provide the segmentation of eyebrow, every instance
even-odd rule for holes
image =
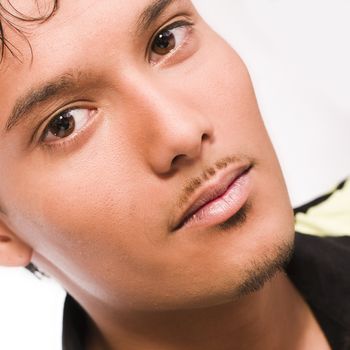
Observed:
[[[82,77],[87,75],[86,73],[80,72],[67,72],[48,82],[36,88],[32,89],[23,96],[18,99],[17,100],[5,125],[5,131],[8,132],[15,126],[26,119],[30,111],[34,109],[38,104],[51,102],[50,101],[61,96],[68,95],[70,91],[78,89],[81,84]]]
[[[148,29],[153,22],[158,18],[159,18],[164,11],[174,2],[177,0],[156,0],[144,9],[139,18],[138,21],[137,33],[140,34]]]
[[[61,75],[53,80],[27,92],[23,97],[18,98],[5,125],[5,131],[8,132],[15,126],[19,124],[27,118],[31,110],[41,103],[47,103],[56,98],[62,95],[67,95],[72,89],[78,89],[80,77],[85,73],[74,74],[70,72]],[[138,19],[137,24],[137,33],[139,35],[148,29],[154,21],[156,21],[171,4],[178,0],[155,0],[143,10]]]

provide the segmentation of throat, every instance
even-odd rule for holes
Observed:
[[[323,333],[309,307],[284,273],[278,273],[271,281],[267,282],[261,290],[245,297],[238,302],[221,305],[205,309],[131,315],[125,315],[112,322],[104,320],[100,322],[90,322],[90,331],[88,337],[89,350],[208,350],[217,349],[221,350],[244,349],[264,350],[269,349],[300,350],[316,349],[321,350],[331,350]]]

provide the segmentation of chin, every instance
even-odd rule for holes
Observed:
[[[211,279],[212,282],[207,290],[208,295],[212,292],[216,290],[217,293],[207,300],[207,306],[229,302],[238,301],[242,298],[260,291],[268,281],[272,280],[279,272],[284,272],[285,268],[288,264],[293,254],[295,233],[294,228],[294,218],[293,214],[281,215],[279,222],[270,223],[264,228],[263,222],[258,224],[262,227],[256,232],[247,232],[245,227],[242,235],[247,235],[247,241],[239,245],[232,248],[232,259],[223,260],[224,270],[222,270],[221,278],[219,278],[219,270],[216,276]]]

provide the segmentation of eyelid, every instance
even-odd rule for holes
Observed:
[[[78,108],[90,108],[92,109],[94,107],[90,107],[95,103],[93,102],[94,101],[81,99],[81,100],[72,101],[67,103],[67,102],[58,106],[55,106],[54,112],[49,112],[37,117],[38,122],[36,122],[36,126],[34,130],[30,139],[29,144],[36,142],[34,141],[40,138],[37,135],[43,130],[43,125],[45,125],[45,127],[52,118],[61,114],[65,112],[66,111]]]
[[[48,142],[42,141],[45,135],[43,131],[40,136],[38,143],[39,146],[47,150],[54,150],[59,148],[63,149],[71,145],[78,144],[77,139],[78,141],[81,137],[88,136],[97,128],[92,128],[92,124],[97,120],[100,113],[99,109],[95,108],[83,107],[79,107],[72,107],[55,114],[54,116],[50,117],[48,121],[45,126],[44,131],[45,131],[51,121],[58,116],[70,111],[82,109],[89,109],[91,114],[84,126],[83,126],[77,131],[75,131],[70,135],[64,138],[60,139],[56,141]]]
[[[89,109],[99,111],[96,107],[94,102],[90,100],[76,100],[78,101],[73,101],[67,104],[66,103],[55,111],[55,112],[48,114],[44,117],[43,117],[35,128],[30,139],[28,143],[28,147],[34,147],[37,145],[42,146],[46,146],[42,140],[44,136],[44,132],[47,127],[52,119],[68,111],[76,109]],[[86,124],[90,124],[89,122]]]
[[[187,58],[188,54],[186,56],[186,51],[189,52],[186,49],[187,46],[192,44],[192,40],[191,36],[192,32],[192,28],[186,28],[188,32],[186,34],[182,41],[176,48],[172,49],[169,53],[165,55],[159,57],[163,57],[158,61],[150,61],[151,65],[154,67],[162,68],[160,67],[166,67],[170,64],[174,63],[178,63],[182,61],[183,60],[183,55],[184,53]],[[182,58],[179,59],[179,57],[182,57]]]
[[[88,108],[84,108],[74,107],[65,110],[55,115],[51,118],[50,118],[43,131],[43,132],[40,137],[40,142],[46,143],[47,144],[52,143],[59,142],[59,140],[67,139],[71,136],[69,136],[62,138],[57,137],[57,139],[52,141],[48,140],[47,139],[47,138],[50,133],[49,128],[52,122],[57,118],[61,116],[68,115],[73,115],[78,112],[85,111],[87,112],[87,121],[82,124],[84,125],[80,127],[80,130],[84,129],[85,126],[88,122],[94,109]],[[80,123],[75,121],[75,128],[77,128],[79,124]]]
[[[169,24],[162,27],[155,32],[152,36],[147,46],[146,55],[145,59],[149,62],[150,62],[149,58],[152,45],[155,39],[160,33],[170,30],[183,26],[193,26],[195,25],[194,21],[187,17],[185,18],[187,19],[181,19],[174,21]],[[179,18],[179,15],[175,16]]]

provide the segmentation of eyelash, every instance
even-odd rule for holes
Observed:
[[[68,108],[58,113],[49,119],[40,135],[39,142],[40,146],[45,148],[49,150],[54,149],[67,147],[71,144],[77,141],[77,139],[85,133],[85,129],[89,129],[90,124],[93,123],[96,118],[96,114],[98,114],[98,110],[95,108],[90,108],[85,106],[83,107],[74,107]],[[60,117],[73,112],[79,111],[83,111],[86,110],[89,115],[86,119],[88,119],[80,129],[77,132],[76,129],[78,123],[74,120],[74,129],[71,134],[66,137],[62,137],[62,138],[55,141],[45,142],[45,138],[46,138],[49,132],[49,128],[51,123],[56,120]]]
[[[180,20],[172,23],[168,25],[160,30],[152,37],[147,50],[148,62],[152,64],[153,65],[157,65],[161,64],[166,60],[168,60],[168,57],[173,55],[188,43],[190,34],[191,34],[191,30],[189,29],[193,29],[194,23],[186,20]],[[186,34],[186,36],[180,44],[176,48],[172,49],[169,53],[164,55],[164,58],[159,61],[161,62],[154,63],[150,58],[152,50],[152,47],[154,43],[158,36],[159,36],[174,29],[178,29],[180,28],[186,28],[189,30]]]

